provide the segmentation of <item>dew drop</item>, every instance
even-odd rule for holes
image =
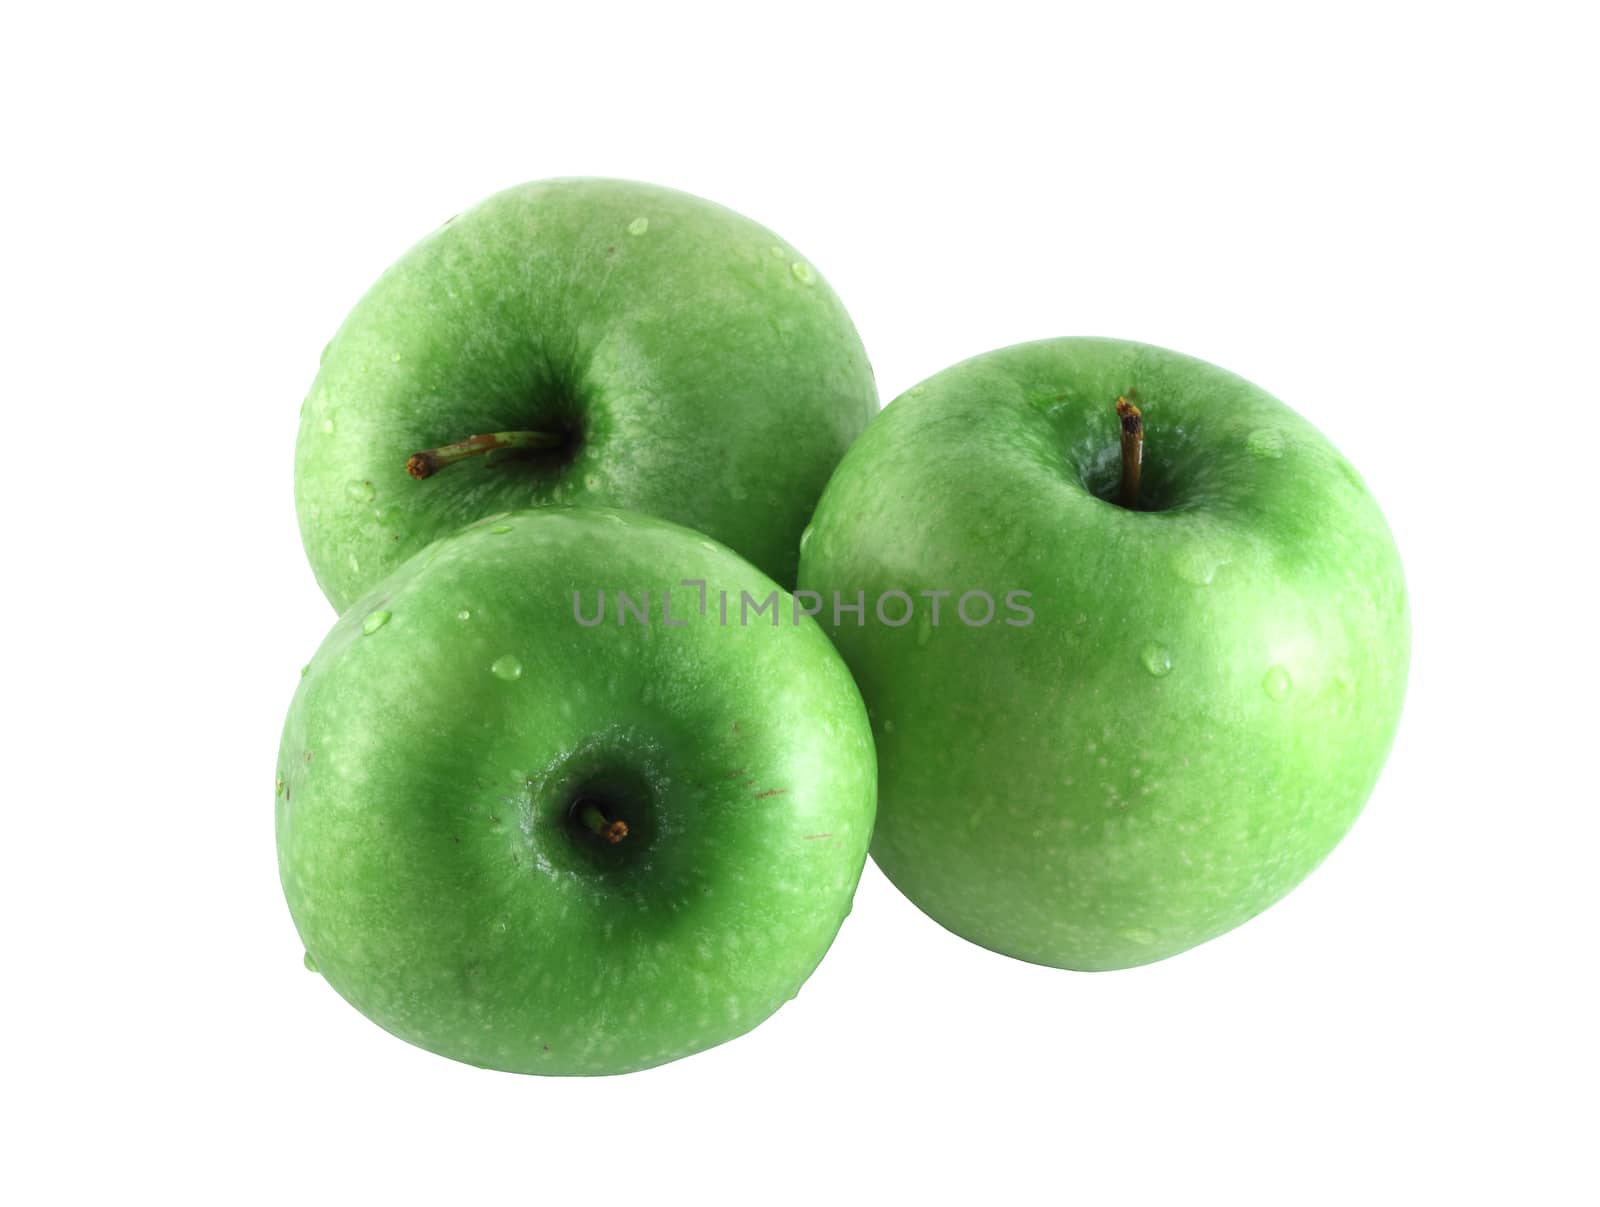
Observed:
[[[399,352],[391,353],[390,359],[392,363],[399,363],[401,360],[401,355]]]
[[[1173,663],[1170,651],[1164,646],[1154,641],[1143,646],[1140,652],[1140,660],[1147,672],[1157,678],[1163,677],[1171,671]]]
[[[783,247],[774,245],[769,248],[770,255],[777,259],[783,259],[787,258],[787,253]]]
[[[371,635],[388,623],[393,613],[386,610],[374,610],[363,619],[362,630],[365,635]]]
[[[799,543],[799,549],[802,555],[803,555],[814,534],[813,526],[807,525],[802,532]]]
[[[505,681],[515,681],[521,678],[523,673],[523,666],[517,658],[509,654],[500,657],[493,662],[490,668],[492,674]]]
[[[1195,586],[1207,586],[1211,585],[1219,568],[1229,560],[1214,550],[1202,546],[1186,549],[1174,560],[1173,567],[1179,578]]]
[[[309,951],[305,951],[303,958],[303,964],[306,970],[315,973],[320,971],[316,962]]]
[[[634,219],[629,223],[626,229],[629,234],[633,236],[641,236],[649,229],[649,222],[648,218],[642,216]]]
[[[469,609],[463,608],[456,613],[456,619],[463,621],[469,620],[471,617],[471,613]]]
[[[347,483],[346,491],[349,498],[358,502],[371,502],[377,494],[375,488],[370,480],[353,480]]]
[[[333,418],[323,418],[321,425],[321,431],[325,434],[332,435],[335,430],[335,424]]]
[[[1246,448],[1251,455],[1259,458],[1278,459],[1284,455],[1284,438],[1281,432],[1273,429],[1259,429],[1250,433],[1246,439]]]
[[[983,825],[994,806],[994,798],[986,796],[981,801],[971,812],[968,817],[968,828],[975,832]]]
[[[512,526],[507,523],[499,523],[490,527],[488,530],[491,534],[500,535],[508,533],[512,530]]]
[[[815,282],[815,274],[809,265],[801,261],[796,261],[791,264],[791,273],[801,284],[809,286]]]
[[[1269,697],[1275,700],[1283,700],[1288,694],[1292,685],[1291,678],[1287,670],[1279,665],[1275,665],[1266,672],[1262,682],[1263,687]]]

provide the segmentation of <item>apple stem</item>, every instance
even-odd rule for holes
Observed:
[[[1141,477],[1144,430],[1141,410],[1119,395],[1116,404],[1116,411],[1120,421],[1122,469],[1119,503],[1125,508],[1134,509],[1137,504]]]
[[[612,845],[616,845],[628,836],[629,828],[626,822],[620,819],[611,820],[596,806],[586,802],[580,809],[578,816],[580,821],[586,828]]]
[[[463,440],[414,453],[405,464],[407,473],[419,480],[428,478],[445,466],[473,457],[508,448],[545,449],[559,446],[564,440],[559,434],[539,431],[510,431],[475,435]]]

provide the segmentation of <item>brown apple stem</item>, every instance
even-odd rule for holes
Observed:
[[[1144,434],[1142,414],[1139,408],[1128,402],[1125,397],[1118,397],[1115,409],[1120,420],[1122,471],[1119,501],[1124,508],[1134,509],[1137,505],[1141,477]]]
[[[622,842],[629,835],[629,828],[626,822],[620,819],[611,820],[595,805],[586,803],[580,808],[578,816],[580,821],[586,828],[612,845]]]
[[[426,479],[444,467],[474,456],[484,455],[502,449],[546,449],[559,446],[563,438],[556,433],[536,431],[511,431],[475,435],[459,441],[413,454],[406,463],[406,472],[416,479]]]

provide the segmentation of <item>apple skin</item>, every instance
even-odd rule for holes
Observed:
[[[481,516],[546,504],[614,506],[662,516],[706,533],[733,548],[788,588],[795,582],[798,538],[834,466],[877,409],[877,389],[861,342],[840,300],[803,257],[769,230],[712,202],[653,185],[601,178],[534,182],[499,193],[440,227],[389,268],[349,315],[328,347],[303,408],[296,451],[296,504],[304,546],[322,590],[339,611],[423,546]],[[484,433],[527,429],[559,431],[565,444],[545,454],[472,458],[418,482],[404,470],[411,454]]]
[[[399,1037],[461,1062],[530,1074],[616,1074],[667,1062],[744,1034],[793,997],[827,950],[851,905],[873,826],[875,774],[871,729],[848,671],[814,621],[718,625],[717,589],[764,598],[776,585],[724,547],[660,519],[613,511],[551,508],[483,520],[419,553],[344,614],[308,666],[287,716],[278,763],[276,827],[281,882],[309,962],[356,1008]],[[613,847],[571,821],[572,798],[599,794],[633,830]],[[701,617],[696,589],[674,589],[671,610],[684,627],[660,627],[660,591],[686,577],[707,580],[712,603]],[[616,624],[612,594],[651,591],[652,624]],[[572,592],[581,590],[586,614],[603,587],[611,615],[593,629],[574,621]]]
[[[1351,826],[1376,781],[1399,721],[1409,656],[1409,621],[1400,560],[1381,513],[1356,472],[1311,425],[1257,387],[1217,367],[1156,347],[1103,339],[1054,339],[992,351],[939,373],[890,404],[838,467],[803,542],[800,587],[821,592],[906,590],[919,604],[914,622],[898,628],[823,613],[870,709],[879,748],[879,815],[871,853],[887,876],[928,915],[972,942],[1035,963],[1088,971],[1158,961],[1228,931],[1276,902],[1319,864]],[[946,598],[937,628],[920,590],[1031,591],[1032,624],[1001,605],[988,627],[963,626]],[[1120,475],[1118,395],[1144,409],[1144,511],[1108,503]]]

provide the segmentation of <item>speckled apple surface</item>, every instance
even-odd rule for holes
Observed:
[[[415,556],[343,615],[308,666],[287,716],[278,763],[276,825],[281,883],[310,962],[354,1006],[399,1037],[460,1061],[522,1073],[611,1074],[657,1065],[743,1034],[792,997],[821,959],[846,915],[865,859],[874,813],[874,752],[863,705],[844,665],[814,622],[771,624],[771,611],[739,625],[740,592],[762,601],[776,585],[722,546],[667,522],[626,513],[555,508],[483,520]],[[574,820],[578,800],[597,801],[630,832],[614,846]],[[616,591],[649,592],[652,623],[617,623]],[[575,590],[589,619],[604,588],[607,620],[586,628],[574,619]],[[707,609],[700,613],[698,589],[677,586],[683,577],[707,581]],[[662,625],[662,588],[672,588],[671,627]],[[720,623],[719,589],[733,598],[729,625]]]
[[[799,536],[835,464],[877,409],[877,395],[866,353],[842,304],[806,257],[761,225],[708,201],[657,186],[617,180],[571,179],[536,182],[504,191],[446,223],[390,267],[349,315],[327,348],[301,413],[294,487],[302,539],[320,586],[339,611],[428,542],[487,514],[546,504],[613,505],[662,516],[713,535],[787,587],[794,584]],[[531,429],[558,433],[560,447],[534,455],[479,457],[418,481],[405,473],[410,454],[485,433]]]
[[[947,928],[980,944],[1030,961],[1078,969],[1109,969],[1156,961],[1226,932],[1281,898],[1323,860],[1350,827],[1373,788],[1397,727],[1409,660],[1409,619],[1400,561],[1383,517],[1356,471],[1310,424],[1260,389],[1223,369],[1163,349],[1113,340],[1057,339],[1005,348],[953,366],[890,404],[842,462],[803,541],[801,587],[868,595],[868,623],[828,623],[874,718],[881,792],[873,858],[908,897]],[[1142,511],[1110,503],[1120,474],[1118,395],[1143,408],[1146,432]],[[1030,590],[1031,625],[1002,604],[987,627],[965,627],[953,612],[961,592]],[[905,591],[920,603],[915,622],[896,628],[872,621],[869,602],[885,590]],[[936,627],[924,591],[952,591]]]

